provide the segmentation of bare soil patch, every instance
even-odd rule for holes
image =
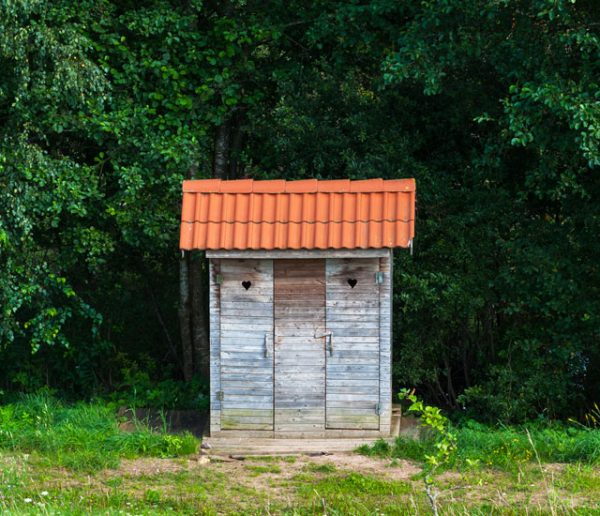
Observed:
[[[198,464],[196,459],[172,459],[150,458],[138,458],[136,459],[122,459],[118,468],[114,470],[103,470],[102,475],[106,477],[119,477],[124,475],[131,476],[144,476],[183,471],[194,467]]]
[[[304,463],[325,464],[330,464],[341,470],[348,470],[385,477],[392,480],[407,480],[420,472],[420,468],[408,461],[404,460],[397,460],[393,461],[385,459],[375,458],[361,455],[349,454],[340,454],[338,455],[328,455],[304,458]]]

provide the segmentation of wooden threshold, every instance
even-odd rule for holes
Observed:
[[[211,447],[205,450],[212,455],[281,455],[349,453],[354,451],[360,446],[366,444],[372,445],[383,437],[375,438],[340,438],[336,439],[326,438],[304,438],[300,439],[286,438],[259,438],[237,437],[207,437],[203,439],[203,444]],[[392,443],[395,438],[387,437],[385,441]]]

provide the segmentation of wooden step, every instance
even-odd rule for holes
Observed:
[[[366,444],[372,445],[381,438],[372,438],[304,439],[259,438],[227,437],[204,437],[203,444],[204,451],[212,455],[286,455],[309,454],[333,454],[354,452],[359,446]],[[385,440],[392,443],[394,438],[389,438]]]

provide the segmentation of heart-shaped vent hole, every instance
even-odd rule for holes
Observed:
[[[357,279],[351,278],[347,280],[347,281],[351,288],[353,288],[355,287],[357,283]]]
[[[244,286],[245,290],[248,290],[251,286],[251,282],[249,281],[243,281],[242,284],[243,288]]]

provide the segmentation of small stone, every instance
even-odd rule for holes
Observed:
[[[213,447],[207,442],[202,442],[201,447],[203,449],[210,449]]]

